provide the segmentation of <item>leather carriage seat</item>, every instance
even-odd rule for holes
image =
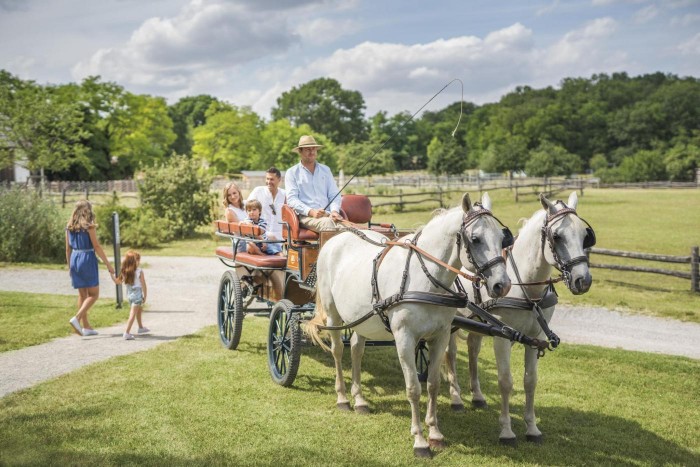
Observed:
[[[367,196],[352,194],[343,195],[341,201],[341,208],[345,213],[349,221],[358,224],[370,223],[372,216],[372,205],[370,200]]]
[[[299,221],[298,216],[290,206],[286,204],[283,204],[281,214],[282,222],[289,224],[289,231],[292,241],[316,241],[320,238],[316,232],[301,227]],[[287,227],[283,225],[282,232],[283,239],[288,239],[288,231]]]
[[[234,222],[228,222],[224,220],[216,220],[214,224],[218,232],[222,233],[251,239],[260,238],[264,230],[256,225]],[[272,255],[254,255],[244,252],[237,252],[235,256],[236,263],[243,263],[261,268],[268,268],[273,269],[286,267],[287,257]],[[234,261],[234,254],[232,246],[218,246],[216,249],[216,255],[223,258]]]

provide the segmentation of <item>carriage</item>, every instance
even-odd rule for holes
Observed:
[[[340,231],[325,231],[319,234],[300,226],[298,217],[291,207],[284,205],[282,209],[283,240],[260,240],[262,230],[258,226],[242,223],[215,221],[216,234],[231,240],[231,245],[217,247],[216,254],[220,261],[231,269],[224,272],[219,283],[217,306],[217,320],[221,342],[228,349],[235,350],[240,342],[245,314],[270,317],[267,342],[268,364],[272,380],[283,386],[292,386],[298,370],[302,346],[306,341],[302,335],[300,323],[312,317],[315,309],[316,261],[320,250],[327,241]],[[359,227],[374,230],[395,239],[410,232],[398,229],[392,224],[372,223],[372,204],[366,195],[343,195],[341,213],[345,220]],[[253,241],[257,242],[280,243],[286,245],[287,256],[252,255],[240,250],[239,246],[242,242]],[[421,342],[416,350],[416,361],[424,374],[427,368],[426,345]],[[378,341],[367,344],[378,346],[392,344],[385,341]],[[348,328],[344,335],[344,340],[349,343],[351,332]]]
[[[220,280],[217,303],[217,321],[221,342],[228,349],[235,350],[240,342],[245,314],[269,316],[267,343],[268,364],[272,380],[283,386],[292,386],[298,371],[302,346],[306,341],[302,334],[300,323],[314,316],[317,273],[316,262],[320,251],[327,241],[342,230],[317,233],[301,227],[297,215],[290,206],[284,205],[282,210],[283,240],[261,240],[262,230],[256,225],[215,220],[216,235],[230,239],[231,245],[216,247],[216,255],[230,270],[225,271]],[[372,222],[372,204],[367,196],[351,194],[342,197],[341,214],[345,220],[359,227],[383,234],[389,239],[396,239],[413,231],[397,229],[393,224]],[[457,307],[473,307],[481,318],[476,320],[457,316],[453,322],[454,330],[461,328],[487,335],[495,335],[532,345],[542,345],[537,340],[528,338],[499,323],[482,319],[484,314],[472,303],[467,300],[464,292],[464,300],[448,304]],[[238,249],[240,244],[252,240],[256,242],[281,243],[286,245],[287,256],[252,255]],[[426,381],[429,362],[427,345],[422,339],[416,346],[415,361],[421,381]],[[365,343],[370,346],[393,345],[392,341],[370,340]],[[352,332],[349,328],[344,330],[343,341],[348,345]]]

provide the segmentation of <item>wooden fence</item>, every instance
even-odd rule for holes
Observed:
[[[700,248],[697,246],[692,247],[690,256],[675,256],[651,254],[598,248],[590,248],[590,253],[595,254],[627,258],[668,263],[675,263],[690,264],[690,271],[688,272],[656,268],[625,265],[590,263],[591,267],[615,270],[652,273],[672,276],[690,280],[691,284],[691,291],[696,292],[700,292]]]

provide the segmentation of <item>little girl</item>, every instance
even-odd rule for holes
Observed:
[[[68,321],[75,332],[83,337],[98,334],[88,322],[88,311],[97,300],[99,296],[99,281],[97,256],[107,265],[110,275],[114,275],[114,270],[104,252],[96,236],[96,230],[95,217],[90,203],[86,199],[77,202],[66,228],[65,242],[66,260],[69,266],[69,271],[73,288],[78,289],[79,295],[77,314]]]
[[[134,336],[130,332],[135,318],[138,323],[138,334],[145,334],[151,331],[147,328],[143,327],[142,320],[142,306],[145,302],[147,297],[147,288],[144,274],[140,266],[140,254],[133,250],[128,250],[122,262],[119,278],[115,278],[118,284],[126,283],[127,292],[127,298],[130,304],[130,315],[127,324],[126,331],[123,335],[124,340],[133,340]]]

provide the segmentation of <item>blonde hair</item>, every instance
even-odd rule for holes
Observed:
[[[235,187],[235,188],[239,195],[239,204],[238,208],[243,209],[244,207],[243,200],[243,196],[241,191],[239,187],[233,182],[229,182],[223,189],[223,203],[224,208],[228,208],[229,204],[228,197],[228,192],[230,188]]]
[[[130,285],[134,285],[136,268],[138,268],[140,260],[140,255],[137,251],[133,250],[128,250],[123,260],[122,260],[119,278],[123,283]]]
[[[67,224],[67,229],[73,232],[81,230],[86,230],[93,226],[96,227],[95,220],[95,216],[90,202],[86,200],[79,200],[76,204],[72,214]]]

